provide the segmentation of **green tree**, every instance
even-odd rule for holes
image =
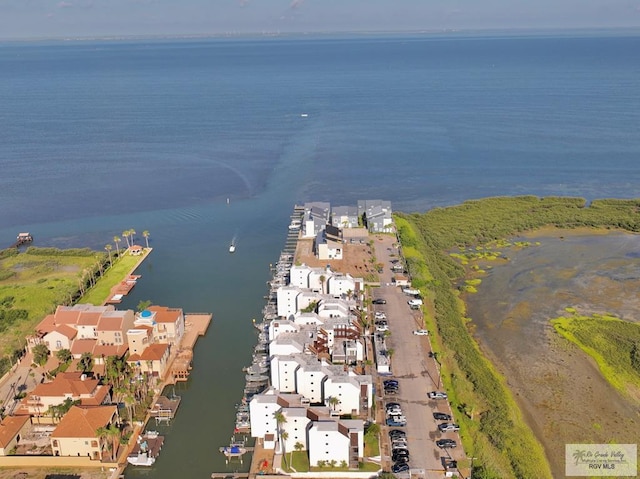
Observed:
[[[145,239],[146,245],[147,250],[149,247],[149,237],[150,235],[149,231],[145,230],[142,234]]]
[[[121,238],[117,235],[113,237],[113,240],[116,246],[117,253],[116,253],[118,257],[120,255],[119,248],[119,243],[121,242]]]
[[[62,363],[67,363],[71,361],[72,359],[72,355],[70,350],[68,349],[62,349],[60,350],[59,350],[55,353],[58,360]]]
[[[294,446],[295,451],[298,452],[302,451],[304,449],[304,445],[301,442],[297,441]],[[290,454],[290,464],[292,464],[292,451]]]
[[[110,266],[113,266],[112,260],[112,256],[111,254],[112,248],[111,244],[107,244],[106,246],[105,244],[105,249],[108,253],[109,260]]]
[[[341,402],[339,398],[332,396],[331,396],[327,399],[327,403],[331,409],[335,412],[336,408]]]
[[[77,370],[79,370],[83,372],[84,373],[90,372],[92,370],[93,366],[93,358],[91,353],[90,352],[87,352],[83,353],[79,361],[77,366]]]
[[[152,305],[152,301],[150,300],[146,300],[144,301],[140,301],[137,306],[137,311],[140,312],[144,311],[145,310],[150,306]]]
[[[32,351],[33,355],[33,359],[34,363],[43,366],[47,361],[50,352],[46,344],[40,343],[33,347]]]

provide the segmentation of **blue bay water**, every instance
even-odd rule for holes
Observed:
[[[122,307],[135,307],[140,299],[215,314],[211,329],[196,349],[192,379],[178,389],[185,399],[177,420],[170,426],[161,457],[152,471],[126,473],[153,477],[204,476],[225,467],[217,448],[228,441],[233,428],[233,405],[240,400],[243,383],[241,368],[249,363],[255,338],[250,318],[260,318],[269,270],[283,245],[293,204],[319,199],[343,206],[364,198],[390,199],[396,210],[419,211],[486,196],[522,194],[582,196],[588,198],[638,196],[640,181],[640,82],[640,35],[599,33],[571,36],[405,36],[325,38],[280,38],[0,43],[0,241],[9,245],[19,231],[32,231],[38,245],[103,247],[125,229],[148,230],[154,252],[141,268],[142,280]],[[228,242],[237,236],[237,254],[228,255]]]

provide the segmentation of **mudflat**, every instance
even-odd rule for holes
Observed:
[[[565,443],[637,443],[640,416],[637,402],[614,389],[601,375],[594,361],[575,346],[559,336],[550,324],[550,319],[566,314],[565,307],[575,308],[580,314],[611,313],[625,320],[637,322],[640,301],[640,236],[621,232],[598,234],[588,230],[563,230],[547,229],[517,239],[532,242],[533,246],[522,249],[506,249],[502,252],[510,261],[494,263],[477,288],[478,294],[468,294],[465,298],[473,326],[474,335],[484,352],[505,377],[530,426],[544,447],[555,477],[565,477]]]

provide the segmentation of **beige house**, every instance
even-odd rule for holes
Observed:
[[[18,444],[30,425],[30,420],[29,416],[7,416],[0,422],[0,456],[4,456],[8,455],[14,447]]]
[[[183,310],[179,308],[172,308],[161,306],[151,306],[136,315],[135,327],[148,326],[153,328],[153,332],[154,342],[160,343],[171,344],[175,346],[179,346],[185,331],[185,322]]]
[[[51,444],[54,456],[75,456],[82,457],[87,456],[94,460],[103,460],[103,452],[106,448],[107,439],[99,437],[98,430],[113,424],[117,416],[117,406],[84,407],[72,406],[51,435]]]
[[[63,324],[62,325],[58,325],[51,331],[42,337],[42,341],[52,353],[64,349],[70,349],[77,332],[73,327]]]
[[[72,401],[80,401],[80,406],[97,406],[110,403],[111,397],[108,386],[99,384],[99,381],[80,372],[65,372],[57,375],[52,382],[39,384],[22,400],[15,414],[24,414],[39,418],[37,422],[53,422],[50,407],[61,405],[68,399]]]
[[[171,348],[170,344],[164,344],[157,343],[147,346],[141,354],[133,354],[128,357],[127,361],[134,369],[138,368],[140,372],[149,374],[158,377],[163,378],[166,373],[168,365]]]
[[[96,328],[96,338],[99,345],[106,345],[117,346],[126,344],[126,332],[133,326],[135,318],[133,310],[116,310],[103,313],[98,322]]]

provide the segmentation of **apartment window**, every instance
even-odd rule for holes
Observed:
[[[53,447],[57,448],[58,446],[58,440],[53,440]]]
[[[62,347],[62,342],[59,340],[57,340],[56,343],[56,347],[57,349],[61,349]]]
[[[96,448],[98,447],[98,442],[96,441],[92,441],[91,446],[91,447]]]

